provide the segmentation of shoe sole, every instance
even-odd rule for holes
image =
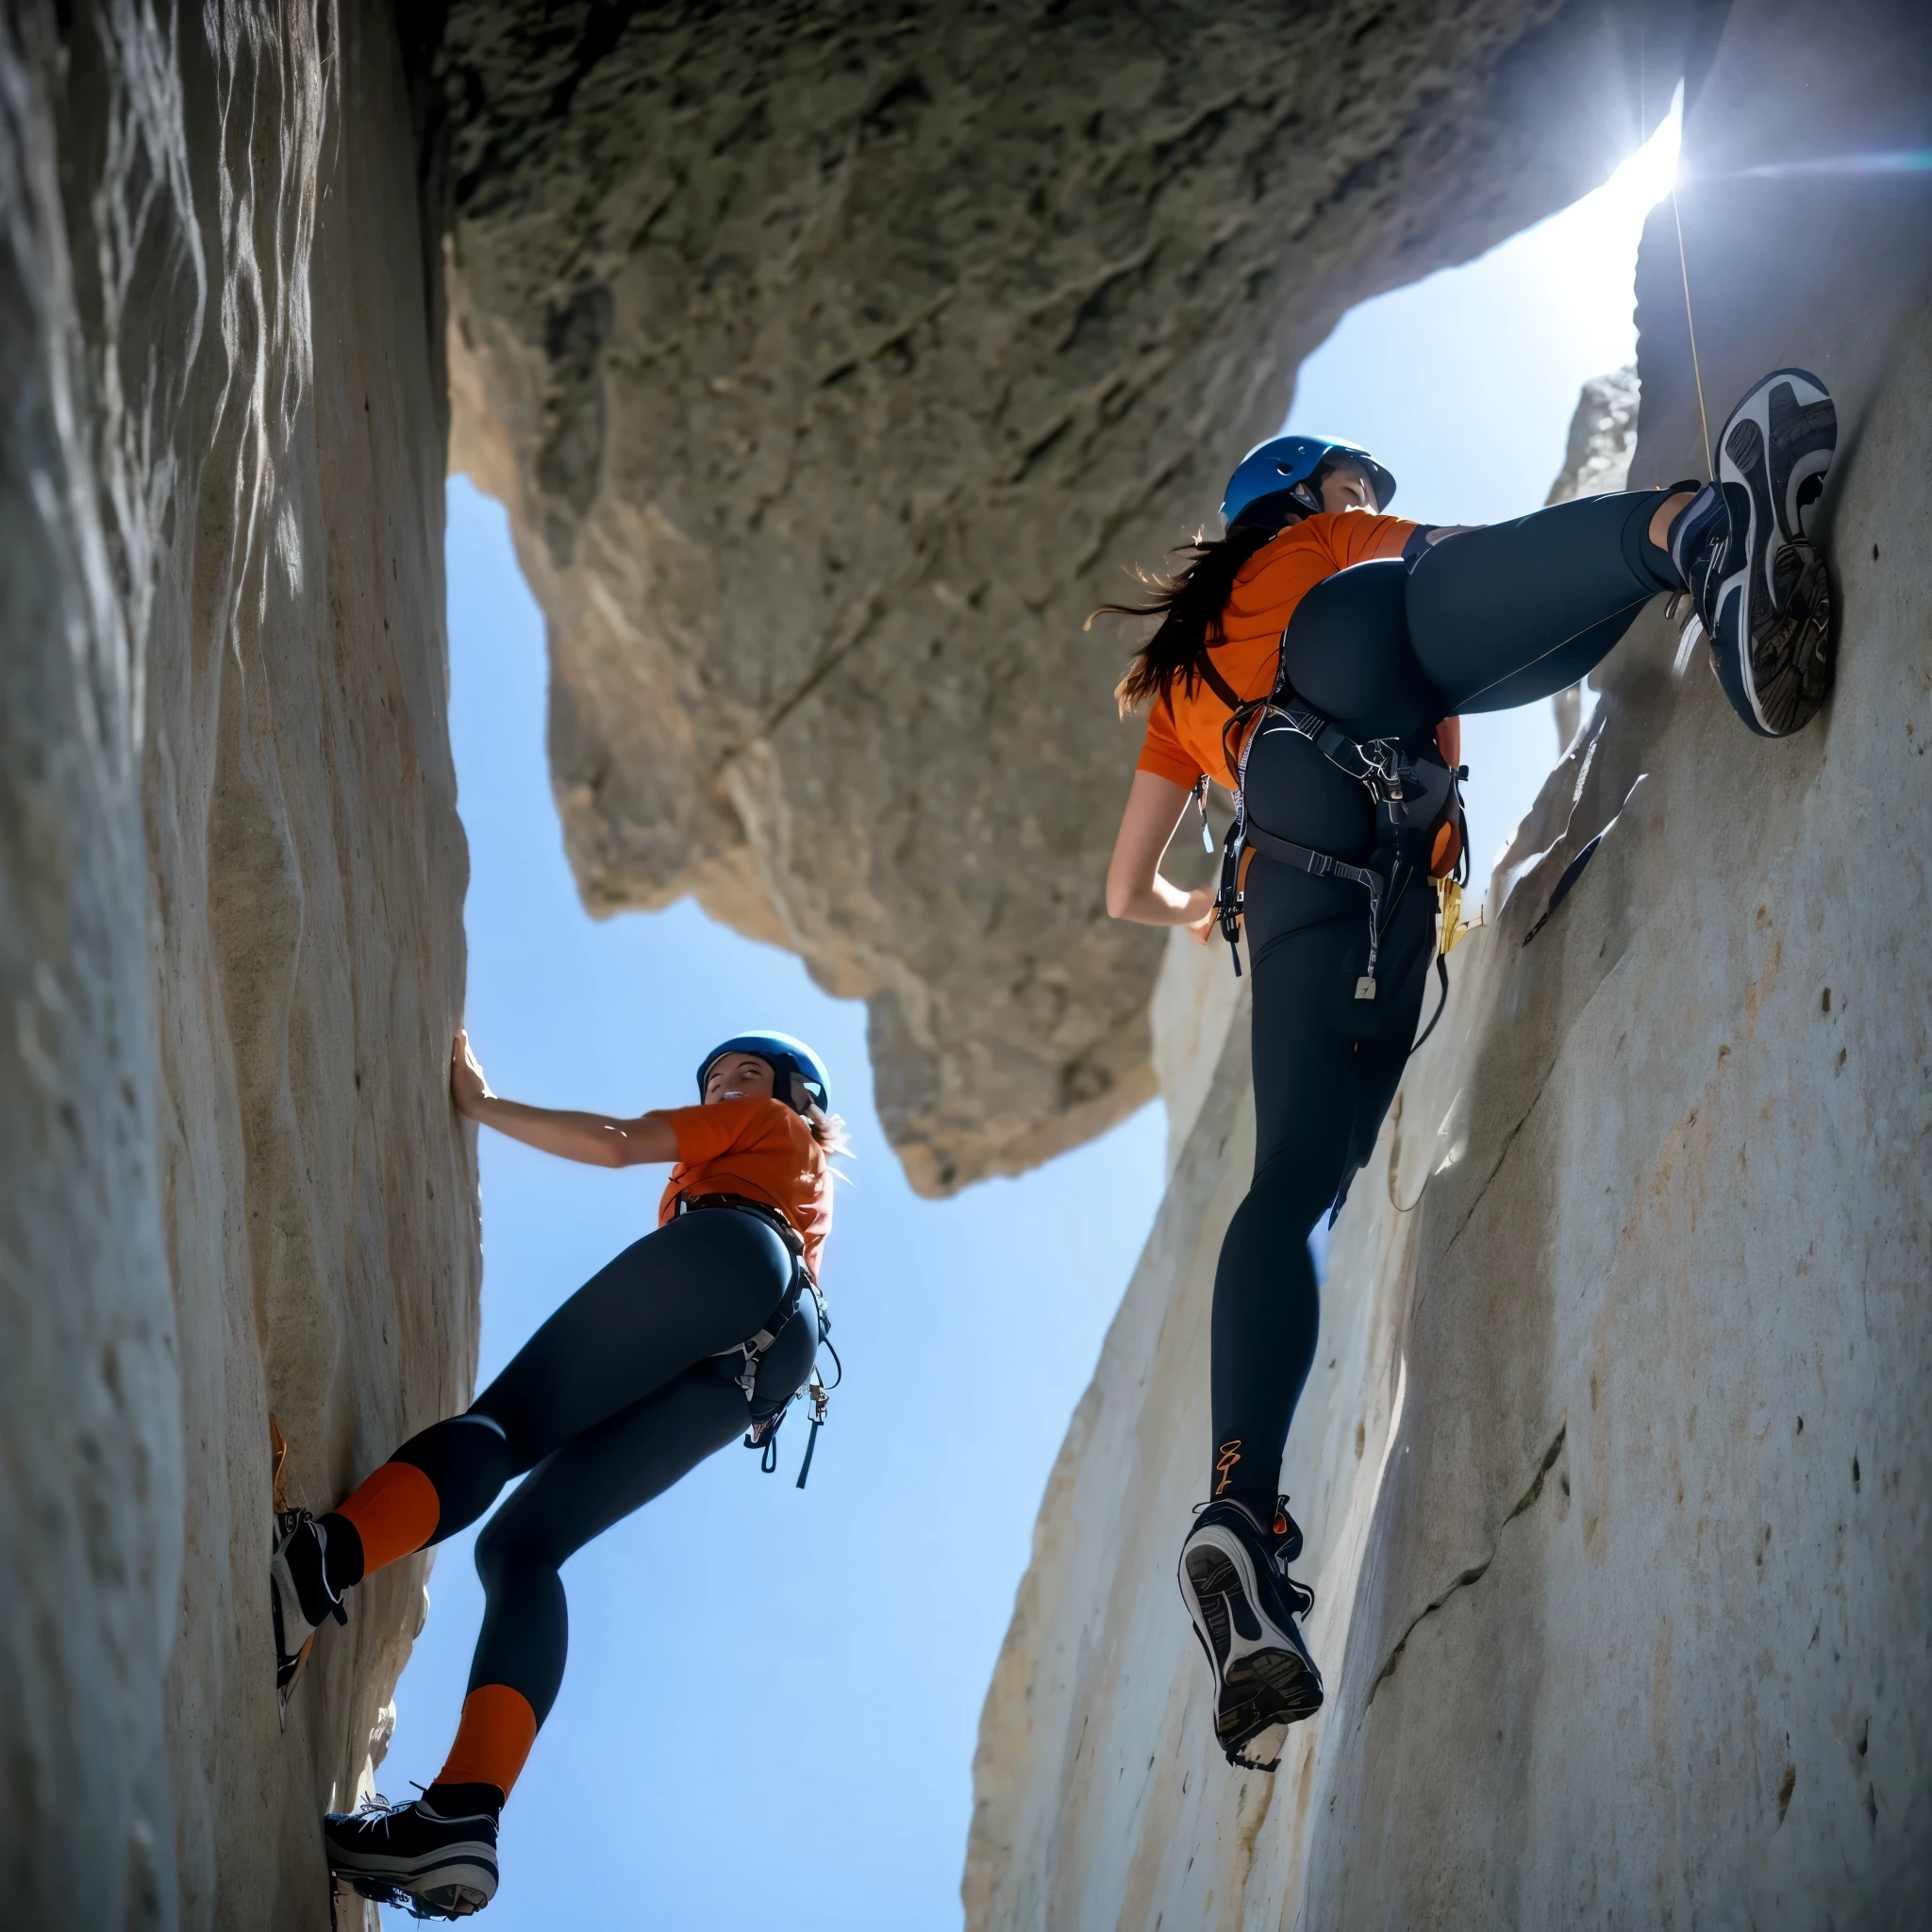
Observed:
[[[1800,729],[1820,708],[1833,682],[1829,637],[1831,604],[1828,573],[1804,531],[1835,451],[1837,425],[1833,401],[1817,377],[1800,369],[1780,369],[1760,380],[1733,412],[1720,439],[1717,475],[1730,511],[1732,533],[1714,606],[1718,616],[1713,637],[1721,681],[1740,715],[1760,736],[1782,737]]]
[[[479,1911],[492,1900],[498,1884],[498,1869],[488,1846],[475,1842],[453,1845],[428,1859],[387,1859],[372,1855],[340,1855],[334,1846],[328,1847],[330,1873],[362,1896],[383,1903],[394,1903],[383,1895],[395,1892],[453,1919]]]
[[[1180,1591],[1216,1682],[1216,1737],[1231,1762],[1272,1771],[1279,1757],[1263,1760],[1246,1753],[1266,1733],[1315,1715],[1324,1702],[1323,1686],[1310,1659],[1292,1641],[1268,1642],[1269,1625],[1257,1611],[1257,1586],[1247,1552],[1210,1530],[1195,1538],[1183,1553],[1179,1572]]]
[[[406,1911],[417,1919],[458,1920],[482,1911],[493,1896],[459,1883],[431,1891],[417,1891],[397,1884],[347,1873],[332,1874],[359,1897],[395,1911]]]

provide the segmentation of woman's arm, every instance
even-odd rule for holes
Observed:
[[[1107,908],[1111,918],[1161,926],[1186,925],[1197,943],[1206,944],[1213,914],[1214,890],[1205,886],[1185,893],[1158,873],[1159,862],[1191,795],[1185,788],[1154,773],[1136,771],[1108,867],[1106,891]]]
[[[580,1111],[539,1108],[503,1099],[491,1092],[464,1031],[458,1031],[453,1044],[450,1085],[453,1102],[461,1113],[538,1150],[588,1164],[615,1168],[646,1163],[674,1161],[679,1157],[675,1137],[667,1122],[649,1114],[628,1121]]]

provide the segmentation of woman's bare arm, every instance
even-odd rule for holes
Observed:
[[[541,1108],[504,1099],[492,1093],[463,1031],[458,1032],[453,1045],[450,1086],[453,1102],[464,1115],[545,1153],[589,1164],[612,1168],[675,1160],[679,1154],[675,1134],[666,1121],[650,1113],[629,1120],[581,1111]]]
[[[1108,867],[1106,891],[1107,908],[1111,918],[1161,926],[1186,925],[1198,943],[1206,943],[1213,913],[1214,890],[1205,886],[1185,893],[1159,874],[1158,864],[1190,797],[1188,790],[1151,772],[1136,771]]]

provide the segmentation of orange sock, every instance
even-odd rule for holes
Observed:
[[[414,1465],[391,1461],[380,1466],[333,1512],[347,1519],[355,1526],[362,1545],[365,1577],[388,1564],[423,1548],[433,1538],[441,1514],[441,1501],[429,1477]]]
[[[538,1724],[533,1707],[522,1693],[505,1685],[486,1684],[469,1692],[464,1701],[458,1730],[446,1762],[434,1782],[442,1785],[478,1783],[493,1786],[507,1796],[519,1776],[536,1738]]]

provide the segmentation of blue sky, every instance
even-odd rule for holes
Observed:
[[[502,510],[457,478],[447,497],[452,728],[470,856],[468,1025],[494,1087],[517,1099],[620,1111],[688,1102],[701,1052],[746,1026],[777,1026],[819,1047],[858,1145],[824,1270],[846,1378],[804,1493],[791,1486],[807,1430],[794,1415],[775,1477],[732,1448],[568,1564],[571,1660],[560,1697],[506,1815],[493,1931],[659,1925],[733,1932],[780,1920],[802,1932],[956,1928],[977,1720],[1051,1463],[1158,1203],[1166,1123],[1158,1105],[1041,1172],[933,1204],[910,1194],[871,1108],[862,1008],[822,994],[792,958],[718,928],[690,905],[595,923],[579,907],[564,858],[542,746],[546,675],[541,621],[517,571]],[[1428,521],[1486,522],[1536,508],[1556,474],[1580,382],[1632,358],[1631,276],[1641,214],[1660,187],[1656,145],[1604,191],[1482,259],[1354,310],[1305,366],[1291,423],[1364,442],[1402,479],[1401,510]],[[653,1222],[661,1170],[612,1174],[549,1159],[486,1132],[480,1137],[485,1257],[481,1379],[494,1374],[552,1307]],[[435,1774],[452,1732],[482,1608],[468,1534],[442,1547],[430,1581],[432,1613],[398,1690],[398,1730],[377,1783],[392,1796]],[[1482,869],[1533,797],[1557,749],[1546,704],[1471,727],[1473,847]]]

